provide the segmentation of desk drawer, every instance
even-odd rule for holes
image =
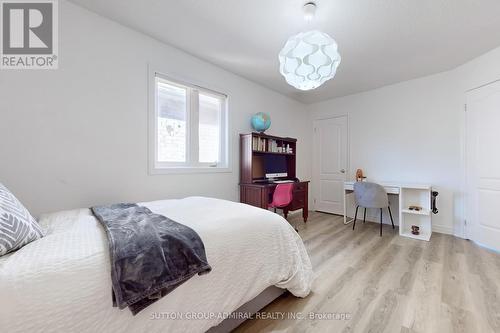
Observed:
[[[299,183],[295,184],[294,188],[294,192],[299,191],[305,191],[307,187],[307,183]]]

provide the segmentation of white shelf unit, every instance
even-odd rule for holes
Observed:
[[[408,209],[404,209],[403,208],[402,213],[406,214],[423,215],[430,215],[430,210],[424,209],[420,210],[422,211],[417,211]]]
[[[429,241],[432,234],[432,228],[431,195],[432,189],[430,185],[402,185],[401,187],[399,200],[400,210],[399,219],[400,223],[399,230],[401,236],[409,237],[415,239]],[[420,227],[420,235],[413,235],[411,231],[412,224]],[[423,208],[420,211],[410,210],[409,206],[419,206]]]

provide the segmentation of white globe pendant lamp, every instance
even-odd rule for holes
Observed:
[[[338,51],[338,46],[334,39],[327,34],[317,30],[310,30],[312,31],[302,32],[289,38],[279,54],[280,72],[284,77],[288,84],[300,90],[311,90],[320,86],[325,82],[333,78],[341,61],[341,57]],[[304,6],[304,11],[306,20],[311,20],[314,16],[316,5],[310,2]]]

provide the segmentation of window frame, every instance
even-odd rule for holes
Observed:
[[[229,156],[230,149],[229,138],[229,117],[228,112],[229,96],[225,94],[198,84],[188,83],[184,80],[178,79],[171,75],[167,75],[150,67],[149,75],[149,171],[151,175],[160,174],[183,173],[206,173],[231,172],[231,167]],[[186,162],[164,162],[158,161],[158,94],[157,83],[159,79],[169,84],[187,90],[186,97]],[[217,164],[199,162],[199,138],[198,134],[199,126],[199,93],[220,99],[222,103],[221,107],[220,124],[219,160]]]

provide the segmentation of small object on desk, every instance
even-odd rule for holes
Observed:
[[[420,211],[422,210],[422,207],[413,205],[411,206],[409,206],[409,210]]]
[[[362,169],[357,169],[356,174],[356,181],[362,181],[367,178],[365,177],[364,177]]]
[[[271,118],[267,113],[261,112],[257,112],[259,113],[254,114],[251,119],[251,124],[253,128],[257,131],[262,133],[268,129],[271,125]]]
[[[412,225],[411,228],[411,232],[413,235],[417,235],[421,234],[419,232],[420,227],[415,225]]]

